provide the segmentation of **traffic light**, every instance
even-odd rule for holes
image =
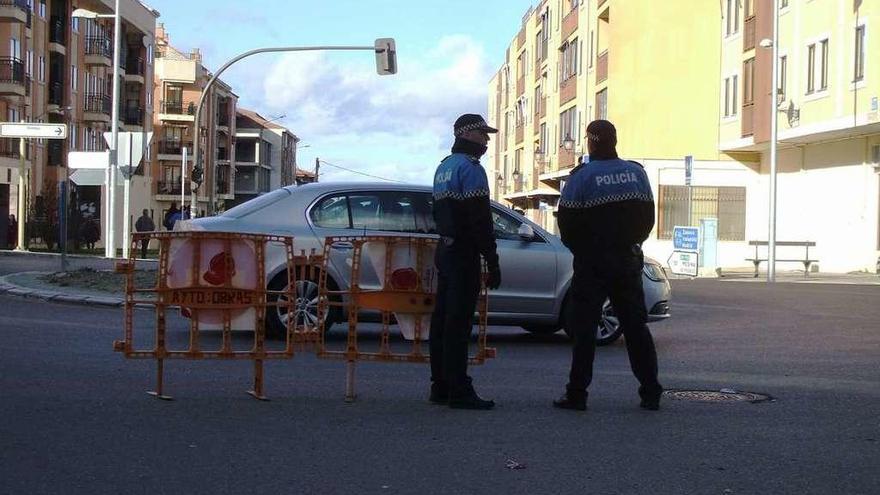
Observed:
[[[392,38],[380,38],[375,40],[374,45],[375,49],[377,73],[380,75],[389,75],[397,73],[397,61],[395,40]]]
[[[202,184],[204,177],[204,172],[202,167],[198,165],[193,167],[191,175],[191,181],[195,183],[199,186]]]

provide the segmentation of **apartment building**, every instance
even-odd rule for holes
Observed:
[[[154,176],[153,197],[159,210],[166,212],[172,202],[190,204],[192,192],[193,142],[196,130],[195,115],[196,107],[212,74],[202,63],[202,57],[198,48],[186,53],[171,45],[170,35],[161,22],[156,28],[155,88],[153,98],[155,109],[153,116],[154,134],[152,146],[155,158],[152,163]],[[225,202],[234,199],[234,169],[232,164],[235,148],[237,96],[227,84],[219,79],[210,88],[201,111],[201,121],[197,127],[200,134],[200,152],[203,169],[203,182],[197,190],[197,216],[203,216],[206,212],[221,209]],[[209,202],[213,199],[215,204],[209,207]]]
[[[817,242],[815,253],[824,271],[876,270],[880,244],[880,110],[880,38],[870,30],[880,27],[880,1],[858,1],[779,0],[778,101],[771,101],[773,49],[762,46],[761,40],[772,40],[773,2],[769,0],[723,1],[722,46],[720,149],[727,153],[753,153],[755,177],[750,184],[750,209],[747,222],[755,237],[766,238],[769,186],[771,114],[778,115],[778,160],[777,239],[782,240],[809,240]]]
[[[8,56],[0,57],[0,120],[11,122],[50,122],[67,124],[70,132],[67,140],[29,140],[25,151],[29,188],[25,193],[29,209],[37,213],[33,219],[44,225],[30,229],[33,236],[39,234],[38,230],[57,237],[59,183],[68,183],[67,152],[72,151],[100,151],[107,148],[102,133],[110,131],[113,60],[113,18],[91,20],[72,18],[73,8],[83,8],[102,14],[113,14],[113,0],[78,0],[74,6],[70,0],[2,0],[0,4],[0,42],[9,47]],[[153,36],[158,13],[137,0],[122,0],[121,5],[120,80],[121,106],[119,127],[121,131],[151,131],[152,64]],[[17,139],[0,139],[0,228],[5,238],[7,213],[15,213],[18,195],[19,144]],[[91,217],[104,226],[107,220],[105,201],[107,196],[102,185],[70,183],[71,216],[68,231],[71,237],[76,235],[78,221]],[[132,181],[132,211],[149,206],[149,171],[141,166]],[[117,227],[121,232],[123,218],[117,215]],[[117,193],[121,198],[122,188],[117,186]],[[57,240],[42,239],[49,244]]]
[[[761,48],[760,40],[771,37],[773,0],[724,0],[716,2],[629,0],[545,0],[524,14],[519,32],[506,51],[505,62],[489,83],[489,119],[501,131],[489,151],[487,165],[492,177],[493,199],[507,202],[552,232],[557,228],[552,214],[565,179],[586,149],[584,129],[591,119],[605,118],[617,124],[620,156],[643,163],[651,179],[657,205],[657,224],[645,247],[647,253],[664,261],[672,251],[672,230],[675,225],[699,225],[704,218],[718,219],[717,267],[748,266],[749,240],[768,239],[770,75],[771,50]],[[878,67],[870,62],[880,51],[867,29],[878,15],[876,2],[857,1],[780,0],[780,82],[787,96],[779,102],[780,131],[778,240],[815,240],[822,270],[833,271],[874,268],[878,247],[878,179],[872,164],[876,139]],[[842,211],[813,200],[821,190],[823,197],[839,195]]]

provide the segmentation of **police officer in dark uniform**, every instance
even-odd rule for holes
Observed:
[[[451,154],[442,160],[435,173],[433,189],[433,215],[438,233],[441,237],[436,251],[435,262],[439,273],[436,305],[432,316],[430,335],[431,383],[430,402],[462,409],[492,409],[494,401],[481,399],[476,393],[467,374],[468,345],[473,325],[473,318],[481,285],[481,256],[486,262],[489,274],[486,285],[492,290],[500,285],[501,278],[490,207],[488,179],[479,159],[486,152],[490,134],[498,131],[490,127],[480,115],[466,113],[456,120],[453,127],[455,139]]]
[[[582,163],[573,170],[562,192],[558,214],[558,222],[562,241],[574,255],[572,280],[566,322],[574,334],[571,370],[565,394],[553,405],[565,409],[586,410],[587,387],[591,382],[597,330],[604,301],[609,297],[621,324],[632,370],[639,382],[640,407],[651,410],[658,410],[662,387],[658,381],[657,357],[653,339],[646,324],[647,318],[642,283],[643,256],[640,245],[648,236],[654,226],[654,201],[647,175],[639,163],[619,159],[616,150],[617,137],[615,127],[605,119],[590,122],[587,128],[589,163]]]

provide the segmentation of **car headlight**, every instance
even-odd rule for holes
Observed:
[[[665,272],[662,266],[658,264],[648,263],[644,263],[643,271],[648,278],[659,283],[667,278]]]

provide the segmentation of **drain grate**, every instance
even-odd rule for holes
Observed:
[[[686,401],[722,403],[743,402],[756,403],[775,400],[770,395],[751,392],[739,391],[728,389],[722,389],[718,391],[708,390],[690,390],[672,389],[664,391],[664,395],[673,400],[681,400]]]

